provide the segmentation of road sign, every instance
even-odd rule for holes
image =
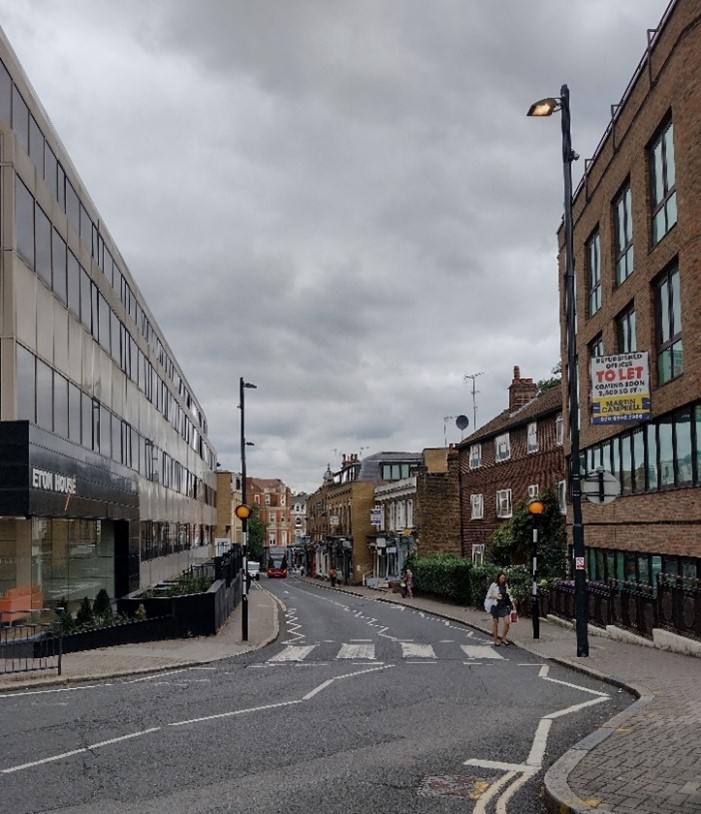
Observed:
[[[581,490],[583,495],[591,502],[600,505],[604,505],[609,503],[616,499],[620,492],[620,487],[618,479],[609,471],[599,468],[595,472],[591,472],[586,475],[581,484]]]

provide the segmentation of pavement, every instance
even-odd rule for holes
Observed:
[[[539,638],[534,640],[531,619],[521,619],[509,632],[513,643],[545,660],[558,663],[630,691],[636,700],[625,710],[569,750],[545,773],[544,798],[554,814],[593,812],[604,814],[697,814],[701,813],[701,658],[660,649],[634,636],[622,641],[602,636],[590,626],[589,657],[577,657],[574,627],[553,619],[541,620]],[[110,647],[63,656],[61,677],[54,670],[0,675],[0,694],[65,684],[197,666],[261,648],[278,638],[280,602],[264,589],[264,581],[253,583],[248,602],[248,639],[243,642],[240,604],[216,636]],[[304,578],[328,589],[405,605],[446,619],[460,621],[491,636],[491,618],[482,610],[466,608],[430,597],[402,598],[400,594],[357,586],[330,587],[326,582]]]

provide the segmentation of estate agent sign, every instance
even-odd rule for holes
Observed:
[[[591,357],[592,406],[592,423],[597,424],[616,423],[630,421],[650,420],[651,410],[648,353],[644,351],[617,355]]]

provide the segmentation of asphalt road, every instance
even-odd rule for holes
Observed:
[[[513,646],[495,649],[481,633],[407,608],[357,597],[291,578],[263,582],[280,599],[283,616],[279,641],[261,650],[203,668],[2,697],[0,702],[3,730],[0,758],[0,813],[107,814],[178,814],[227,812],[304,814],[413,812],[542,813],[540,793],[543,772],[562,752],[632,701],[627,695],[590,678],[544,663]]]

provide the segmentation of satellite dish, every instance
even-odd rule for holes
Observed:
[[[456,425],[461,431],[468,427],[469,423],[468,418],[464,415],[459,415],[456,419]]]

